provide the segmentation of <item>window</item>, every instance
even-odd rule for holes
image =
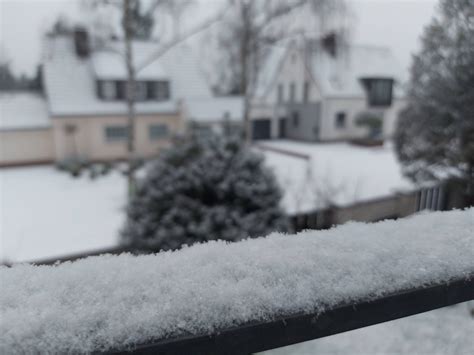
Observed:
[[[193,130],[196,135],[202,138],[208,138],[212,136],[213,132],[212,126],[199,124],[194,124],[192,127]]]
[[[278,87],[278,98],[277,96],[278,103],[282,103],[284,100],[284,88],[283,84],[279,84]]]
[[[299,113],[295,111],[295,112],[292,113],[292,119],[293,125],[294,127],[298,127],[299,125]]]
[[[295,102],[295,92],[296,88],[295,83],[291,83],[290,86],[290,102]]]
[[[105,133],[106,141],[112,142],[119,141],[124,141],[126,140],[128,135],[127,133],[128,131],[126,126],[109,126],[105,127]]]
[[[367,92],[369,106],[390,106],[392,102],[393,79],[367,78],[362,80],[363,85]]]
[[[149,136],[150,140],[157,140],[166,138],[170,135],[169,134],[168,126],[164,124],[153,124],[149,126]]]
[[[135,84],[135,100],[139,101],[152,100],[164,101],[170,99],[170,90],[168,81],[137,81]],[[97,89],[99,98],[106,100],[126,100],[127,96],[127,82],[123,80],[119,81],[109,81],[99,80],[97,83]]]
[[[126,100],[127,96],[127,86],[125,81],[116,81],[115,84],[116,85],[117,97],[115,97],[119,100]]]
[[[135,99],[138,101],[145,101],[147,98],[147,87],[146,82],[135,82]]]
[[[116,83],[113,81],[100,81],[99,84],[99,96],[105,100],[115,100],[117,96],[117,92]]]
[[[335,124],[336,128],[344,128],[346,124],[346,116],[345,112],[338,112],[336,115]]]
[[[169,81],[157,81],[156,84],[156,88],[157,92],[156,95],[156,99],[159,101],[165,101],[170,99],[170,88]]]
[[[310,85],[311,84],[307,81],[304,82],[303,93],[303,102],[306,103],[309,101]]]

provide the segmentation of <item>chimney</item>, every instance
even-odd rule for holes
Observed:
[[[338,36],[335,32],[331,32],[321,38],[321,44],[324,50],[326,50],[332,57],[336,57],[337,55],[338,40]]]
[[[76,27],[73,32],[76,55],[81,58],[84,58],[88,56],[90,52],[89,41],[87,30],[83,27]]]

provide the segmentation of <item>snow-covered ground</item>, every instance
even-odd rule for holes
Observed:
[[[261,353],[267,355],[345,355],[356,354],[373,355],[377,354],[434,355],[466,355],[474,353],[474,316],[471,316],[471,310],[474,310],[474,302],[468,302],[401,319],[316,340],[302,343]]]
[[[80,252],[85,252],[117,245],[118,232],[123,223],[126,187],[124,178],[116,173],[93,180],[86,176],[75,179],[68,174],[61,172],[50,166],[0,169],[0,260],[15,261],[26,261],[67,255]]]
[[[401,169],[394,152],[392,145],[389,143],[382,147],[360,147],[344,143],[316,144],[282,140],[260,141],[259,147],[267,147],[307,155],[310,159],[308,160],[264,149],[260,149],[264,154],[267,164],[275,171],[277,178],[284,190],[283,207],[290,213],[307,211],[326,206],[330,203],[334,203],[338,205],[347,205],[355,202],[388,196],[398,191],[403,192],[413,188],[412,183],[402,175]]]
[[[433,283],[446,283],[453,279],[471,277],[474,273],[474,208],[463,211],[425,213],[396,221],[385,221],[374,224],[352,223],[325,231],[308,231],[294,235],[273,234],[266,238],[252,239],[230,244],[220,241],[197,245],[177,251],[141,256],[126,255],[93,257],[75,262],[52,266],[17,265],[10,268],[0,268],[2,291],[0,295],[0,352],[7,353],[87,353],[143,343],[151,340],[190,334],[210,334],[253,321],[268,321],[276,317],[304,313],[319,313],[338,305],[372,299]],[[424,329],[429,334],[431,327]]]
[[[126,186],[123,177],[116,173],[91,181],[87,175],[76,179],[51,167],[0,168],[0,260],[17,261],[28,261],[56,257],[108,247],[117,246],[117,233],[123,224]],[[310,155],[311,162],[296,157],[264,150],[265,161],[274,171],[284,191],[282,204],[287,212],[304,211],[323,205],[330,199],[341,204],[388,195],[392,192],[410,188],[411,184],[403,177],[391,147],[373,148],[361,148],[342,143],[332,144],[309,144],[286,141],[266,141],[262,145]]]

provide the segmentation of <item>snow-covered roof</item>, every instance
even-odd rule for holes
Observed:
[[[456,279],[473,277],[474,267],[472,252],[474,242],[473,225],[474,211],[472,207],[468,210],[423,214],[404,219],[373,224],[351,223],[325,231],[308,231],[295,235],[273,234],[265,238],[251,239],[231,244],[221,241],[192,246],[179,251],[143,256],[126,255],[93,257],[73,263],[50,266],[17,265],[10,268],[0,268],[2,321],[0,325],[0,352],[7,353],[85,353],[104,352],[111,349],[129,349],[138,344],[181,336],[214,334],[231,327],[298,314],[320,313],[340,305],[372,300],[411,289],[433,284],[445,284]]]
[[[233,97],[218,97],[207,99],[192,99],[185,101],[189,120],[202,123],[209,122],[218,122],[227,119],[231,121],[238,121],[242,120],[243,116],[244,105],[243,98],[239,96],[235,96]]]
[[[2,92],[0,95],[0,130],[28,129],[35,128],[43,128],[51,126],[46,100],[39,94],[30,92]]]
[[[257,100],[264,100],[271,90],[275,84],[278,77],[278,74],[289,48],[283,44],[273,46],[267,57],[264,62],[258,75],[258,78],[255,90],[255,96]]]
[[[76,55],[72,37],[67,35],[49,37],[44,58],[44,81],[50,109],[53,116],[126,114],[126,103],[122,101],[105,101],[98,99],[96,91],[96,79],[125,79],[124,67],[121,61],[123,57],[123,42],[117,41],[111,41],[100,48],[93,50],[89,57],[82,59]],[[148,114],[170,112],[177,112],[179,100],[191,98],[208,98],[212,97],[211,91],[200,72],[190,47],[183,43],[171,49],[158,59],[142,70],[137,72],[137,79],[142,80],[152,80],[169,78],[171,96],[170,100],[161,102],[155,101],[137,102],[136,109],[137,114]],[[134,61],[137,66],[152,55],[157,49],[157,43],[150,41],[135,41],[133,45]]]
[[[314,78],[324,96],[333,97],[365,97],[366,94],[360,80],[364,78],[390,78],[395,80],[394,92],[395,96],[402,96],[401,84],[403,80],[403,70],[390,48],[386,47],[359,45],[347,45],[341,47],[335,57],[331,56],[328,52],[319,46],[313,49],[311,67]]]

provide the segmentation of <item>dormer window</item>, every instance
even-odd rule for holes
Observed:
[[[378,107],[385,106],[389,106],[392,104],[393,88],[393,84],[394,80],[389,78],[365,78],[360,80],[367,93],[369,106]]]
[[[170,94],[169,81],[139,81],[135,82],[135,101],[165,101],[170,99]],[[118,81],[108,80],[97,80],[97,94],[100,99],[108,101],[116,101],[126,100],[127,94],[127,82],[123,80]]]
[[[116,83],[113,81],[103,81],[99,82],[99,90],[101,98],[105,100],[115,100],[117,97],[117,92]]]
[[[143,101],[147,100],[147,86],[146,82],[135,82],[135,100],[138,101]]]

